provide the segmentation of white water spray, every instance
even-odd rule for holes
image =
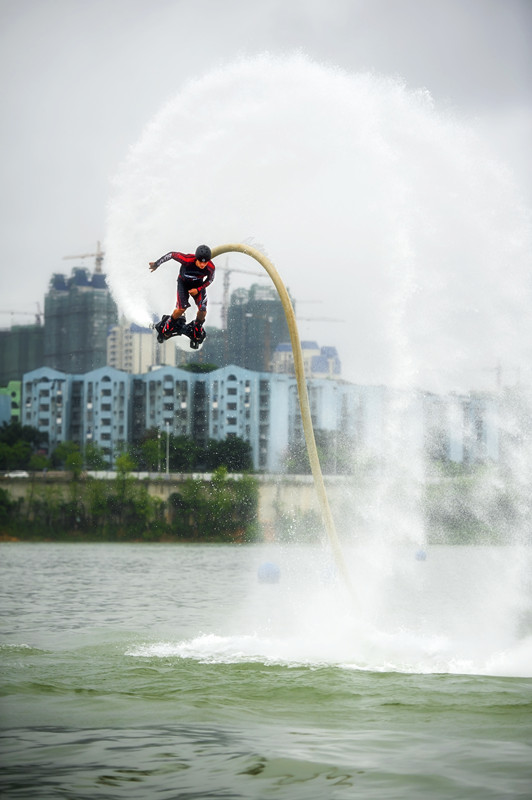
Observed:
[[[319,317],[336,315],[349,321],[335,330],[345,378],[358,383],[381,383],[406,389],[417,386],[438,391],[494,386],[498,364],[509,382],[530,379],[532,329],[530,259],[532,239],[529,215],[507,170],[496,162],[470,127],[436,108],[427,91],[410,91],[397,79],[348,74],[298,56],[282,58],[265,55],[217,70],[187,84],[150,123],[118,172],[109,209],[106,248],[110,286],[121,309],[131,320],[143,324],[171,309],[175,296],[175,271],[168,266],[152,275],[147,263],[168,250],[192,251],[199,243],[262,242],[296,300],[320,299],[309,334],[321,344],[331,344],[331,328],[319,322]],[[390,663],[399,663],[389,631],[405,625],[411,642],[416,608],[402,617],[394,612],[412,596],[428,600],[419,631],[421,650],[449,641],[448,652],[426,669],[451,669],[454,663],[489,670],[490,657],[484,599],[478,595],[469,603],[470,623],[447,636],[455,604],[438,617],[438,598],[420,575],[425,565],[412,562],[414,544],[423,544],[424,534],[418,500],[423,475],[416,447],[412,448],[401,422],[409,396],[399,394],[387,438],[390,454],[389,467],[373,498],[379,528],[364,571],[356,559],[352,565],[365,602],[367,623],[383,633],[377,646],[375,636],[368,637],[359,661],[367,666],[383,663],[383,651],[390,643]],[[530,652],[518,623],[529,601],[523,591],[523,551],[511,550],[509,566],[489,574],[497,580],[498,627],[493,639],[493,659],[503,646]],[[312,632],[324,651],[336,652],[339,659],[358,661],[348,643],[363,634],[350,630],[351,611],[325,605],[327,622]],[[482,655],[475,661],[475,643],[467,639],[482,629]],[[520,479],[530,476],[530,453],[525,453]],[[407,543],[408,567],[393,547]],[[209,290],[211,299],[222,294],[219,279]],[[290,658],[297,658],[297,636],[289,644]],[[464,581],[448,591],[466,592],[469,578]],[[299,630],[304,631],[306,616],[298,614]],[[445,574],[450,582],[456,570],[448,566]],[[236,267],[250,265],[234,256]]]
[[[349,321],[333,330],[346,344],[340,348],[345,378],[361,383],[467,389],[492,375],[499,361],[507,370],[527,369],[530,358],[530,226],[510,178],[468,127],[435,108],[428,91],[410,91],[396,79],[345,73],[298,56],[283,58],[265,56],[238,62],[187,84],[158,114],[129,153],[116,178],[108,215],[107,266],[112,291],[126,316],[141,324],[169,309],[175,298],[175,273],[169,268],[151,276],[146,263],[172,248],[188,252],[204,240],[213,246],[228,241],[262,242],[296,300],[320,299],[324,306],[308,306],[317,318],[334,314]],[[331,327],[315,323],[311,335],[325,344],[331,340]],[[211,296],[222,289],[213,284]]]

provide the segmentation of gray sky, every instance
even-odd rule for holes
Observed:
[[[339,66],[351,72],[366,71],[401,77],[409,88],[428,88],[438,106],[448,108],[481,131],[496,155],[510,165],[528,203],[532,198],[532,47],[532,2],[528,0],[89,0],[0,0],[0,49],[3,123],[0,132],[2,212],[0,226],[2,310],[34,311],[43,298],[52,272],[67,272],[76,262],[62,260],[65,255],[93,252],[97,241],[104,239],[109,182],[132,144],[165,102],[177,94],[184,81],[234,59],[237,55],[299,50],[314,59]],[[11,317],[2,313],[0,326],[8,325]]]

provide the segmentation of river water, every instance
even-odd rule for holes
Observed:
[[[343,586],[323,549],[306,547],[136,544],[37,544],[7,543],[0,545],[2,579],[0,593],[2,679],[0,788],[3,798],[162,798],[285,798],[307,800],[329,798],[532,798],[532,653],[530,587],[518,566],[529,556],[512,548],[433,547],[419,555],[403,550],[387,556],[357,549],[346,554],[354,590]],[[258,578],[272,563],[281,572],[278,583],[261,582]]]

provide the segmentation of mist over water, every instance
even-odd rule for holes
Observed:
[[[346,558],[356,597],[355,602],[339,579],[326,552],[294,545],[287,547],[265,545],[238,558],[249,559],[249,572],[240,572],[234,584],[246,599],[223,622],[184,638],[151,639],[134,645],[127,653],[140,658],[187,659],[216,664],[263,663],[270,665],[334,665],[354,671],[470,674],[532,677],[532,643],[529,594],[525,593],[519,560],[528,558],[525,550],[487,547],[443,547],[432,549],[426,562],[416,561],[407,547],[346,547]],[[271,558],[280,568],[279,584],[258,583],[254,567],[262,558]]]
[[[221,68],[185,85],[150,122],[118,171],[109,208],[106,244],[108,278],[119,307],[129,319],[143,325],[174,307],[176,269],[167,264],[153,276],[146,264],[169,250],[193,251],[199,243],[247,242],[267,253],[296,300],[320,300],[304,312],[317,318],[302,335],[339,348],[344,379],[363,384],[379,383],[402,389],[422,388],[440,392],[496,387],[497,368],[504,384],[529,383],[532,339],[530,257],[532,242],[530,216],[508,171],[493,159],[471,125],[436,107],[428,91],[408,89],[399,79],[367,74],[349,74],[298,55],[283,58],[266,55]],[[392,399],[386,424],[387,464],[363,498],[364,530],[349,516],[340,527],[344,540],[367,548],[349,556],[349,569],[357,588],[357,609],[337,590],[318,595],[321,605],[284,598],[266,638],[242,626],[240,635],[167,645],[174,654],[219,660],[236,657],[288,660],[328,658],[372,669],[386,663],[390,669],[530,674],[532,651],[528,546],[474,561],[474,568],[462,566],[459,547],[440,570],[414,560],[415,549],[426,546],[422,501],[425,477],[419,449],[403,422],[411,413],[412,397],[405,391]],[[523,502],[532,472],[528,437],[511,409],[504,424],[519,448],[506,456],[511,514],[508,518],[506,544],[529,544],[529,501]],[[477,517],[489,523],[500,475],[479,486],[475,500]],[[231,265],[256,270],[249,257],[231,255]],[[316,595],[317,581],[301,585],[301,599]],[[344,325],[328,326],[319,319],[333,315],[346,320]],[[220,275],[208,295],[221,298]],[[206,328],[217,318],[211,305]],[[293,612],[293,632],[283,629]]]
[[[175,270],[166,264],[155,276],[147,271],[147,262],[172,249],[191,251],[200,243],[248,242],[267,252],[297,301],[319,300],[321,304],[300,307],[305,317],[316,316],[316,323],[303,328],[303,337],[338,345],[345,378],[356,382],[439,389],[468,389],[493,384],[499,362],[511,381],[523,376],[530,360],[530,219],[508,172],[492,158],[486,146],[467,124],[435,106],[428,91],[409,89],[398,79],[368,74],[349,74],[298,55],[283,58],[265,55],[216,70],[183,86],[147,126],[139,142],[132,147],[116,177],[109,208],[106,247],[110,284],[119,305],[130,319],[141,324],[170,309],[175,297]],[[234,255],[230,263],[255,269],[249,258]],[[318,320],[334,315],[347,323],[330,326]],[[209,296],[221,296],[221,287],[214,283]]]

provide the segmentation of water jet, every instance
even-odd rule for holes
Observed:
[[[124,314],[141,325],[166,308],[174,292],[174,275],[160,288],[149,281],[146,265],[157,254],[174,248],[193,249],[200,240],[239,242],[243,250],[230,256],[243,264],[247,245],[269,258],[260,242],[266,242],[294,298],[318,299],[323,310],[349,319],[344,348],[340,347],[344,378],[363,386],[389,386],[386,423],[380,432],[387,458],[352,492],[362,517],[341,516],[344,559],[357,589],[357,616],[379,634],[368,638],[331,594],[311,602],[317,580],[290,595],[304,598],[293,610],[293,631],[311,631],[317,652],[364,666],[412,664],[437,671],[504,669],[505,651],[524,661],[528,652],[530,593],[527,576],[530,554],[528,487],[532,470],[529,440],[532,310],[529,259],[532,242],[530,214],[509,171],[496,161],[469,124],[438,108],[427,91],[407,88],[399,79],[367,74],[351,74],[300,56],[246,58],[187,83],[148,125],[116,175],[109,211],[106,243],[111,287]],[[503,529],[495,551],[473,540],[468,548],[437,549],[439,543],[431,542],[430,557],[422,564],[412,555],[427,549],[427,531],[421,502],[429,481],[425,461],[403,420],[417,413],[412,390],[445,394],[490,391],[509,411],[498,419],[505,456],[504,470],[489,470],[468,486],[469,512],[483,523],[501,509],[499,488],[505,485]],[[201,105],[210,123],[198,131],[186,123]],[[316,320],[311,336],[327,344],[330,329]],[[292,658],[311,647],[302,634],[293,638]],[[283,566],[283,588],[292,573]],[[285,607],[278,617],[285,624],[288,613]]]

